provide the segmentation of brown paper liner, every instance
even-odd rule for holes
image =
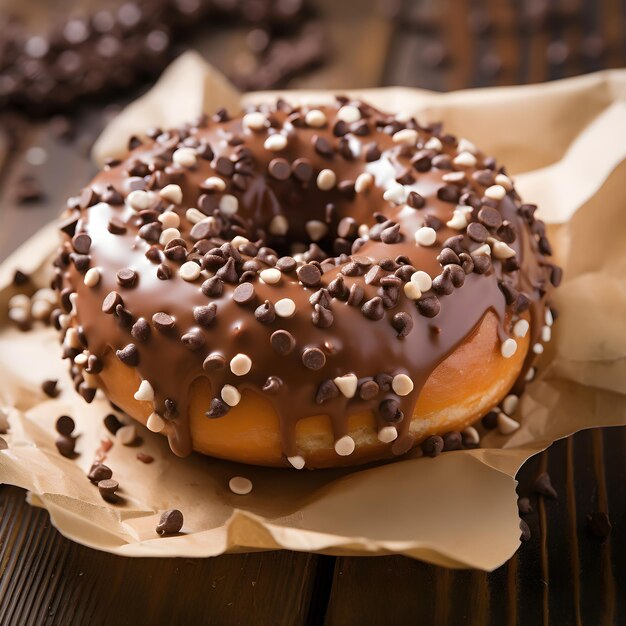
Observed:
[[[65,536],[91,547],[126,556],[214,556],[231,550],[284,549],[355,555],[397,553],[445,566],[494,569],[508,559],[520,544],[514,475],[524,461],[556,440],[584,428],[626,424],[626,211],[626,162],[626,71],[611,71],[539,86],[489,89],[442,94],[395,88],[353,92],[385,110],[414,113],[422,120],[444,120],[449,131],[462,134],[509,165],[523,199],[540,205],[540,215],[550,226],[558,260],[565,268],[565,281],[556,295],[560,317],[537,379],[523,397],[517,417],[522,425],[511,437],[488,432],[480,449],[450,452],[435,459],[408,457],[389,464],[356,469],[301,472],[244,466],[195,455],[183,460],[173,457],[164,439],[138,426],[143,444],[135,448],[115,444],[106,458],[120,484],[121,504],[106,504],[85,475],[106,432],[101,420],[111,409],[100,395],[90,406],[73,392],[53,329],[41,327],[25,334],[8,325],[5,306],[13,290],[10,279],[16,266],[31,272],[44,285],[49,260],[56,244],[54,227],[45,228],[0,267],[0,405],[10,413],[9,449],[0,452],[0,481],[28,489],[30,502],[48,509],[53,523]],[[153,89],[115,119],[96,144],[96,159],[123,152],[127,136],[151,126],[170,126],[225,104],[236,110],[240,95],[197,55],[190,53],[176,60]],[[54,445],[54,422],[62,412],[75,417],[79,456],[73,461],[60,457]],[[179,507],[186,517],[181,535],[161,538],[154,531],[161,510]],[[228,480],[237,474],[250,478],[255,486],[251,494],[239,497],[228,490]],[[45,397],[39,386],[47,378],[60,379],[64,390],[57,400]],[[331,94],[292,92],[280,94],[291,100],[329,98]],[[243,103],[259,102],[275,95],[262,93],[243,96]],[[139,449],[156,459],[148,466],[135,458]]]

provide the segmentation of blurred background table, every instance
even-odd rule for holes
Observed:
[[[520,472],[519,495],[529,495],[535,511],[526,519],[533,535],[508,562],[492,573],[446,570],[401,557],[351,558],[280,552],[228,555],[211,559],[126,559],[90,550],[65,539],[51,526],[47,513],[26,504],[23,490],[0,486],[0,624],[235,624],[286,625],[521,624],[626,624],[626,499],[622,491],[626,478],[626,428],[585,431],[553,445],[549,450],[529,461]],[[172,35],[171,55],[191,45],[245,86],[262,76],[269,86],[348,88],[396,84],[441,90],[545,81],[625,64],[626,56],[626,2],[619,0],[427,0],[375,2],[371,0],[318,1],[294,34],[283,34],[231,20],[211,28],[209,17],[203,24]],[[65,197],[75,192],[94,170],[87,157],[89,146],[108,117],[144,89],[145,85],[69,104],[71,118],[37,119],[23,114],[24,107],[0,110],[0,260],[61,210]],[[304,55],[288,72],[269,76],[250,51],[271,44],[273,37],[291,37],[296,51],[303,31],[310,36]],[[534,477],[546,469],[550,474],[559,499],[546,501],[531,494]],[[589,531],[587,516],[595,511],[608,514],[614,530],[601,539]],[[0,8],[47,16],[45,2],[3,2]],[[55,3],[55,20],[74,3]],[[299,8],[300,2],[281,0],[286,9]],[[0,28],[0,51],[7,31]]]

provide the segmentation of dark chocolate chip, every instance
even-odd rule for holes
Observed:
[[[420,313],[426,317],[431,318],[435,317],[440,311],[441,305],[437,297],[433,296],[426,296],[417,301],[417,306]]]
[[[379,394],[380,390],[379,385],[373,380],[367,380],[360,385],[358,391],[359,396],[362,400],[367,401],[371,400]]]
[[[361,308],[361,311],[365,317],[369,319],[374,321],[382,319],[384,316],[384,310],[383,301],[381,297],[377,296],[365,302]]]
[[[278,157],[271,160],[268,166],[268,171],[271,177],[277,180],[283,181],[288,179],[291,174],[291,168],[287,160],[283,158]]]
[[[491,265],[491,261],[489,256],[485,254],[479,254],[475,255],[471,255],[472,260],[474,264],[474,272],[478,274],[484,274],[490,269]]]
[[[364,290],[362,286],[356,283],[354,283],[350,288],[347,303],[351,306],[359,306],[364,298]],[[382,306],[382,300],[381,303]]]
[[[227,414],[230,409],[229,405],[219,398],[213,398],[210,403],[209,410],[204,414],[210,418],[217,418],[222,417]]]
[[[547,472],[543,472],[538,475],[533,484],[533,491],[536,493],[552,499],[558,499],[558,495],[556,491],[552,485],[550,477]]]
[[[123,363],[129,366],[137,366],[139,363],[139,352],[135,344],[131,343],[120,350],[116,350],[116,355],[119,359]]]
[[[423,441],[421,445],[421,449],[426,456],[435,457],[439,455],[443,451],[444,447],[444,441],[442,437],[437,435],[432,435]]]
[[[137,273],[133,270],[129,268],[124,268],[126,269],[119,270],[116,275],[116,279],[119,285],[128,288],[132,287],[136,284],[137,278]]]
[[[203,363],[203,370],[208,371],[218,370],[224,368],[226,364],[226,360],[221,354],[217,353],[210,353],[205,359]]]
[[[326,356],[320,349],[316,348],[306,348],[302,355],[302,362],[304,366],[308,369],[313,370],[319,370],[325,365],[326,361]]]
[[[339,390],[336,385],[332,380],[326,380],[321,383],[318,388],[316,395],[315,400],[317,404],[321,404],[328,400],[334,399],[339,396]]]
[[[115,235],[121,235],[126,234],[127,228],[124,222],[120,219],[116,217],[112,217],[109,221],[107,227],[109,232]]]
[[[153,323],[156,328],[161,331],[167,331],[172,329],[175,325],[175,321],[173,317],[163,312],[158,312],[153,315],[152,320]]]
[[[311,318],[314,325],[320,328],[329,328],[333,324],[334,318],[333,313],[329,309],[324,307],[319,304],[315,304],[313,313]]]
[[[256,320],[262,323],[267,324],[271,323],[275,320],[276,316],[275,309],[273,303],[268,300],[266,300],[263,304],[257,307],[255,311],[255,316]]]
[[[81,232],[75,235],[72,239],[72,244],[73,248],[77,253],[82,254],[88,254],[91,247],[92,241],[89,235]]]
[[[276,263],[276,267],[282,272],[286,273],[291,272],[297,268],[297,262],[291,256],[285,256],[278,259]]]
[[[486,415],[482,417],[481,422],[484,428],[488,430],[492,430],[497,428],[498,422],[498,413],[494,411],[489,411]]]
[[[202,283],[201,288],[204,295],[208,297],[219,297],[223,292],[224,283],[218,278],[214,276],[208,279]]]
[[[477,222],[473,222],[468,225],[467,229],[467,233],[470,238],[475,241],[481,243],[485,242],[489,236],[489,233],[485,227],[481,224]]]
[[[518,508],[519,512],[522,516],[531,514],[533,512],[533,508],[528,497],[520,497],[518,500]]]
[[[465,272],[460,266],[456,265],[449,265],[444,268],[444,273],[451,282],[454,287],[457,288],[461,287],[464,283],[465,279]]]
[[[299,158],[294,161],[292,165],[292,171],[295,178],[302,182],[307,182],[311,180],[314,173],[313,168],[309,160],[305,158]]]
[[[432,281],[432,288],[437,294],[444,295],[448,295],[452,293],[454,289],[452,282],[446,272],[435,277]]]
[[[228,283],[234,284],[238,283],[239,277],[236,268],[235,259],[231,257],[227,261],[225,265],[220,268],[216,273],[216,277]]]
[[[165,264],[166,263],[161,263],[157,268],[157,277],[161,280],[167,280],[171,279],[172,275],[172,271],[169,265]]]
[[[199,325],[204,327],[208,327],[212,324],[215,319],[217,312],[217,306],[215,303],[211,303],[208,305],[202,306],[198,306],[194,307],[193,312],[194,319]]]
[[[269,376],[265,382],[262,387],[262,391],[270,395],[274,395],[279,392],[283,385],[283,380],[276,376]]]
[[[183,523],[183,515],[179,509],[170,509],[161,514],[158,525],[156,527],[156,531],[159,535],[176,534],[182,529]]]
[[[282,329],[274,332],[270,338],[270,342],[273,349],[279,354],[284,356],[290,354],[295,347],[296,341],[289,331],[283,330]]]
[[[138,318],[131,328],[131,334],[137,341],[144,342],[148,340],[151,333],[151,329],[149,324],[145,318]]]
[[[460,432],[450,432],[443,435],[443,443],[444,441],[443,451],[447,451],[458,450],[462,448],[462,437]]]
[[[414,323],[412,317],[408,313],[404,312],[399,312],[394,315],[391,322],[392,326],[397,332],[397,337],[402,338],[406,337],[410,333],[413,328]]]
[[[605,512],[599,511],[594,511],[586,516],[587,524],[587,528],[592,535],[602,540],[606,540],[609,536],[612,529],[612,525],[608,516]]]
[[[404,416],[403,412],[399,409],[399,402],[393,399],[386,399],[381,402],[378,408],[381,419],[387,423],[396,424],[402,421]]]
[[[531,536],[531,532],[529,527],[526,521],[520,518],[519,526],[521,533],[520,537],[521,541],[526,542],[530,540]]]
[[[321,272],[319,268],[315,265],[311,263],[306,264],[298,268],[297,272],[298,278],[303,285],[307,287],[312,287],[316,286],[320,283],[321,277]]]
[[[197,328],[194,328],[181,336],[181,341],[188,349],[193,351],[197,351],[204,347],[206,340],[204,335],[201,330]]]

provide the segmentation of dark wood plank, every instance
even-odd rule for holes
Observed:
[[[233,555],[210,559],[170,559],[124,558],[94,551],[63,539],[51,525],[45,511],[25,505],[23,490],[4,486],[0,490],[0,624],[17,624],[189,624],[196,623],[245,625],[255,623],[297,626],[307,622],[318,556],[284,551]]]

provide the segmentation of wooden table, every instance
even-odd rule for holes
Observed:
[[[626,428],[587,431],[559,442],[523,466],[518,493],[530,496],[532,482],[538,471],[549,470],[559,500],[531,499],[536,511],[527,518],[533,537],[503,566],[492,573],[446,570],[401,557],[349,558],[282,552],[229,555],[211,559],[127,559],[93,551],[64,539],[51,525],[47,513],[26,505],[24,492],[14,487],[0,487],[0,624],[233,624],[286,625],[521,624],[626,624],[626,499],[622,491],[626,480]],[[292,82],[298,86],[343,87],[400,84],[440,89],[540,81],[623,64],[626,54],[626,5],[620,0],[554,0],[545,4],[515,0],[428,0],[401,3],[399,17],[379,19],[373,0],[345,2],[322,1],[336,51],[327,67]],[[17,149],[6,157],[0,173],[0,259],[61,210],[64,198],[77,190],[93,171],[84,150],[102,122],[102,114],[85,109],[78,115],[78,139],[68,144],[52,140],[44,124],[28,124],[20,135]],[[46,194],[43,201],[18,207],[13,200],[13,183],[26,172],[35,170]],[[227,69],[231,58],[225,56],[223,42],[232,35],[200,35],[198,41],[208,58]],[[585,517],[593,511],[607,512],[614,526],[606,542],[590,535]],[[42,166],[27,165],[24,154],[32,146],[43,146],[49,158]],[[593,32],[601,34],[607,49],[598,57]]]

